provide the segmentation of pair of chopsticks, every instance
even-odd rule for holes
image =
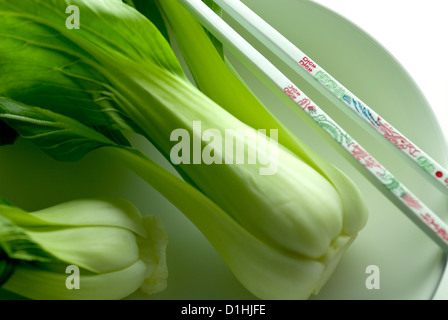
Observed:
[[[210,32],[220,41],[239,59],[296,103],[298,107],[304,112],[338,143],[338,145],[360,164],[363,169],[370,173],[370,180],[423,231],[448,254],[448,225],[433,212],[391,173],[371,155],[302,91],[239,34],[200,0],[179,0],[201,23]],[[367,122],[386,140],[390,142],[423,170],[432,183],[440,189],[448,193],[448,171],[419,148],[341,84],[310,58],[246,6],[239,0],[214,0],[224,11],[277,56],[299,74],[305,73],[316,80],[312,82],[318,85],[317,90],[332,94],[344,109],[350,109],[362,119]]]

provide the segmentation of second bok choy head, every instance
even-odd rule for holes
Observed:
[[[121,299],[126,297],[139,289],[146,294],[151,295],[165,290],[167,283],[166,249],[167,238],[164,226],[160,219],[153,216],[143,215],[130,203],[121,199],[81,199],[67,202],[37,211],[28,212],[0,200],[0,281],[0,287],[29,299],[42,300],[92,300]]]
[[[359,191],[350,179],[291,135],[283,125],[259,106],[248,104],[245,95],[235,94],[232,101],[236,107],[246,108],[245,115],[254,119],[250,123],[212,96],[201,91],[188,80],[170,45],[157,28],[141,13],[117,0],[38,1],[24,0],[17,3],[0,0],[0,10],[6,18],[0,20],[1,35],[0,40],[0,85],[5,98],[0,100],[0,118],[23,137],[29,139],[58,160],[77,160],[90,150],[100,147],[120,159],[162,194],[190,219],[216,248],[241,283],[256,296],[263,299],[307,299],[326,283],[346,250],[366,223],[367,210]],[[174,167],[183,179],[178,178],[159,166],[123,138],[122,131],[133,131],[146,137]],[[67,29],[65,11],[68,5],[77,6],[80,14],[80,29]],[[221,86],[238,87],[236,80],[226,76]],[[176,5],[177,1],[168,1],[160,3]]]

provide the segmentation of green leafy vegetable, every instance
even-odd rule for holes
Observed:
[[[242,81],[231,67],[221,57],[214,49],[210,40],[199,22],[177,1],[168,0],[164,1],[156,0],[170,25],[184,57],[199,89],[223,108],[246,124],[254,128],[277,128],[279,142],[304,161],[332,183],[340,194],[346,213],[346,219],[357,216],[356,212],[359,212],[358,191],[342,172],[323,159],[314,151],[295,136],[260,102]],[[355,222],[351,233],[357,229],[357,222]],[[210,6],[212,1],[203,1]],[[212,7],[216,11],[217,7]]]
[[[160,220],[152,216],[141,216],[134,206],[123,200],[86,199],[68,202],[49,208],[30,213],[9,205],[0,205],[0,246],[10,259],[14,259],[14,264],[9,264],[14,270],[4,270],[9,275],[2,288],[31,299],[122,299],[138,289],[150,295],[166,289],[167,270],[165,256],[167,239],[164,227]],[[69,266],[74,266],[79,269],[80,285],[79,290],[70,290],[64,285],[68,276],[65,269]],[[0,272],[5,261],[12,261],[1,259]]]
[[[101,148],[121,160],[168,199],[194,223],[215,247],[244,286],[261,299],[305,299],[320,289],[332,273],[343,253],[366,223],[366,207],[356,186],[342,173],[305,146],[268,112],[242,83],[228,70],[212,42],[202,27],[174,1],[167,0],[158,2],[173,28],[177,41],[186,40],[180,45],[200,90],[189,82],[168,41],[150,21],[131,6],[117,0],[68,1],[79,6],[83,16],[80,30],[65,29],[65,0],[24,0],[17,3],[0,0],[0,14],[5,18],[0,21],[0,87],[5,98],[0,100],[0,119],[56,159],[69,161],[78,159],[91,150]],[[172,133],[180,131],[199,140],[200,151],[207,150],[215,162],[195,164],[184,162],[173,164],[183,180],[163,169],[142,153],[126,144],[120,136],[120,131],[133,131],[143,135],[170,161],[173,149]],[[224,136],[227,130],[238,132],[233,138],[244,150],[260,152],[267,158],[276,154],[274,174],[260,175],[267,164],[235,164],[238,160],[235,154],[229,155],[195,130],[198,120],[202,129]],[[240,134],[263,128],[279,130],[279,143],[268,134],[248,135]],[[183,40],[182,28],[191,28],[189,33]],[[199,54],[195,57],[189,46]]]

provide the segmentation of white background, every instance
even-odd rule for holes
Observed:
[[[417,84],[432,107],[434,112],[438,119],[445,136],[445,140],[448,141],[448,0],[340,0],[312,0],[347,18],[376,39],[380,43],[397,59],[408,72]]]

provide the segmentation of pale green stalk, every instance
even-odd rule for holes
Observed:
[[[345,219],[349,220],[356,216],[362,206],[358,201],[359,197],[357,187],[350,183],[345,175],[299,139],[264,106],[244,83],[227,60],[223,60],[201,25],[177,0],[152,0],[158,4],[167,20],[177,43],[199,89],[223,108],[246,124],[254,128],[276,128],[278,132],[278,139],[280,143],[325,177],[335,186],[343,202],[344,212],[352,214],[346,214]],[[353,221],[352,231],[356,230],[357,221]]]

